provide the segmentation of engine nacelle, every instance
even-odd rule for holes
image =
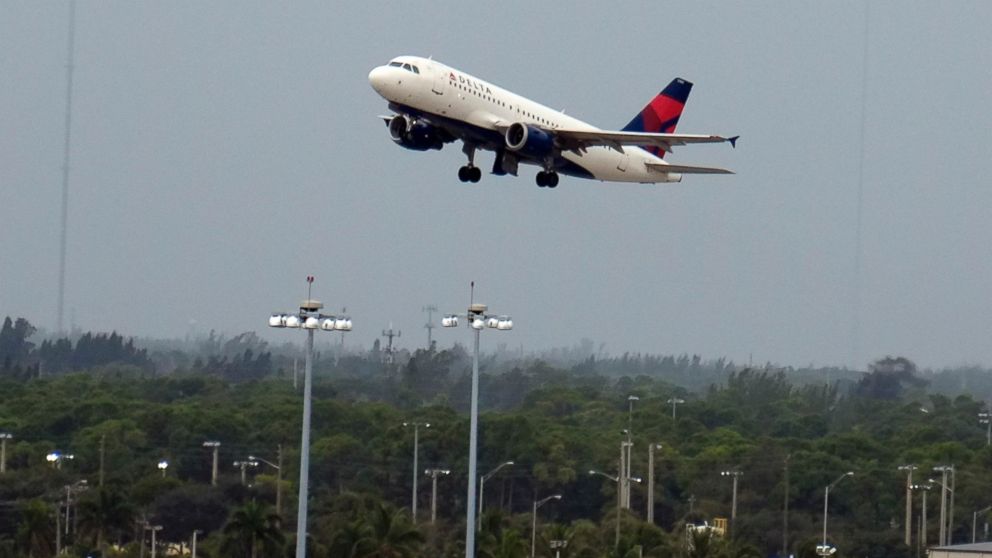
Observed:
[[[416,122],[404,115],[397,115],[391,119],[388,126],[390,135],[393,141],[405,148],[420,151],[424,151],[432,149],[438,150],[442,149],[444,143],[438,130],[429,124]]]
[[[505,140],[507,149],[535,158],[543,158],[551,154],[555,148],[553,136],[540,128],[527,124],[518,122],[511,125],[505,133]]]

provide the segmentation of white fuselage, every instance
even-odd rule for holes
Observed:
[[[415,74],[400,67],[380,66],[373,69],[369,75],[371,86],[387,101],[432,115],[461,122],[477,128],[494,131],[501,130],[516,122],[526,123],[550,130],[561,128],[576,130],[599,130],[594,126],[431,59],[404,55],[393,60],[416,65],[420,72]],[[665,164],[663,160],[638,147],[625,146],[622,151],[607,147],[593,146],[583,152],[563,151],[562,157],[584,169],[595,178],[603,181],[648,183],[681,181],[681,175],[677,173],[666,173],[648,169],[645,163]]]

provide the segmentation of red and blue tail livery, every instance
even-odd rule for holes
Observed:
[[[413,151],[441,150],[446,144],[460,142],[468,162],[457,171],[461,182],[478,182],[483,174],[476,157],[478,151],[494,152],[491,174],[495,176],[516,176],[522,164],[538,167],[535,180],[539,187],[556,188],[560,175],[610,182],[651,183],[681,182],[683,174],[733,174],[727,169],[666,162],[661,158],[675,148],[697,144],[736,143],[737,136],[674,133],[693,84],[681,78],[673,80],[621,130],[602,129],[430,58],[401,56],[371,70],[368,78],[373,89],[387,101],[392,114],[381,115],[392,140],[400,146]]]
[[[676,78],[665,87],[663,91],[653,98],[622,130],[630,132],[669,133],[674,133],[680,117],[686,103],[693,84],[681,78]],[[656,146],[646,146],[645,150],[659,157],[664,157],[664,150]]]

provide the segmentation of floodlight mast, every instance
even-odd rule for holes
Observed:
[[[469,307],[465,315],[468,327],[472,329],[474,334],[470,422],[469,464],[468,477],[465,547],[465,558],[475,558],[477,475],[478,399],[479,389],[479,347],[481,330],[488,328],[503,331],[512,330],[514,321],[507,315],[487,315],[487,305],[474,302],[474,281],[472,281]],[[442,327],[457,327],[461,315],[449,314],[442,319]]]
[[[309,275],[306,280],[308,284],[308,298],[301,302],[298,313],[273,313],[269,319],[269,326],[279,328],[301,328],[307,330],[303,409],[303,418],[300,453],[300,471],[297,526],[296,558],[306,558],[306,545],[308,497],[312,389],[314,332],[319,329],[330,332],[336,331],[343,332],[352,331],[352,323],[349,317],[342,315],[327,315],[320,313],[323,303],[310,297],[314,276]]]

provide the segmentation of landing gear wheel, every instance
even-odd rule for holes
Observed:
[[[547,174],[543,170],[537,173],[535,181],[538,187],[545,187],[549,185]]]
[[[474,183],[478,183],[481,179],[482,173],[480,167],[470,167],[468,175],[470,181]]]
[[[554,188],[558,185],[559,181],[559,175],[555,172],[552,171],[547,173],[547,177],[546,179],[548,188]]]

